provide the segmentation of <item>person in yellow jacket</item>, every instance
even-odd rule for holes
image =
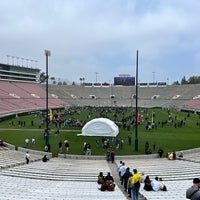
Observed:
[[[132,183],[132,188],[133,200],[138,200],[138,196],[140,187],[140,182],[142,182],[142,178],[141,173],[140,175],[137,171],[137,169],[133,169],[134,174],[132,178],[131,185]]]

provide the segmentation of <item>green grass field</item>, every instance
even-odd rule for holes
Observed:
[[[199,147],[200,133],[200,119],[198,114],[188,113],[175,110],[170,110],[173,121],[172,126],[168,122],[164,127],[158,122],[167,121],[169,117],[167,110],[159,109],[141,109],[141,123],[138,127],[138,152],[135,151],[135,130],[132,126],[129,131],[120,127],[120,134],[116,137],[124,140],[123,147],[124,148],[120,149],[113,148],[117,155],[125,155],[144,154],[145,150],[145,143],[148,142],[152,153],[156,153],[160,147],[164,150],[164,155],[168,152],[189,149]],[[39,122],[40,124],[39,114],[31,114],[24,116],[20,116],[0,122],[0,139],[1,139],[16,146],[25,147],[25,139],[34,137],[37,141],[35,147],[30,144],[28,148],[38,150],[44,150],[45,142],[43,134],[46,126],[45,122],[38,128]],[[51,132],[49,139],[53,156],[57,156],[58,152],[58,145],[59,141],[63,141],[67,138],[70,144],[70,148],[69,153],[72,154],[83,155],[83,146],[84,142],[90,143],[92,147],[92,155],[105,155],[106,151],[101,146],[102,137],[82,137],[76,135],[81,132],[81,128],[69,127],[62,127],[58,136],[54,134],[56,127],[50,124]],[[89,108],[76,108],[77,112],[72,111],[73,114],[64,116],[63,119],[76,119],[89,121],[87,116],[91,116],[90,120],[99,117],[106,117],[114,121],[114,111],[106,110],[102,108]],[[130,108],[121,112],[117,113],[117,118],[120,119],[129,117],[128,123],[134,119],[133,113],[133,109]],[[150,131],[146,130],[147,121],[152,121],[152,113],[155,113],[153,120],[158,126]],[[18,121],[25,121],[25,126],[19,127],[18,125]],[[178,127],[178,123],[182,120],[185,121],[185,125]],[[131,145],[128,144],[128,136],[130,136],[132,141]],[[96,146],[96,140],[98,139],[100,143],[98,149]],[[30,121],[34,121],[34,125],[32,126]],[[66,153],[64,146],[63,147],[63,153]],[[154,151],[153,147],[154,143],[156,148]],[[174,126],[175,122],[177,125],[176,129]],[[10,125],[11,121],[13,121],[13,125]]]

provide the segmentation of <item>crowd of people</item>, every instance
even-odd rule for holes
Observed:
[[[114,191],[115,187],[114,179],[110,172],[109,171],[105,177],[103,174],[103,172],[100,172],[98,176],[98,178],[97,183],[101,185],[99,189],[99,190],[104,191]]]
[[[158,178],[157,175],[154,180],[151,181],[151,180],[148,175],[145,177],[143,172],[140,174],[137,169],[133,169],[133,171],[130,170],[130,167],[127,167],[125,163],[122,161],[120,161],[117,167],[117,170],[119,175],[119,179],[124,189],[124,191],[128,193],[128,197],[131,198],[133,198],[133,200],[138,200],[139,192],[141,185],[142,182],[144,184],[143,189],[147,191],[167,191],[167,188],[161,177]]]
[[[124,189],[124,191],[128,193],[128,197],[133,199],[134,200],[138,200],[139,192],[141,185],[142,182],[143,184],[143,189],[147,191],[152,191],[156,192],[161,191],[168,191],[167,187],[164,182],[162,178],[157,176],[156,176],[152,181],[148,175],[147,174],[144,178],[144,173],[138,173],[137,169],[133,169],[133,173],[131,172],[130,167],[127,167],[123,161],[120,161],[117,167],[117,171],[119,175],[119,179]],[[114,191],[115,186],[114,179],[111,175],[109,171],[107,175],[107,176],[104,177],[103,172],[99,172],[97,183],[101,185],[100,190],[102,191],[106,191],[106,190],[110,191]],[[186,197],[187,199],[196,200],[200,200],[200,179],[198,178],[194,178],[193,181],[193,185],[189,188],[187,189],[186,193]]]
[[[144,190],[149,191],[167,191],[167,188],[162,179],[163,178],[159,178],[156,176],[154,180],[151,180],[149,176],[147,175],[144,180]]]
[[[137,169],[133,169],[133,173],[131,172],[130,167],[127,167],[123,161],[120,161],[119,166],[118,164],[117,169],[119,176],[120,182],[124,189],[124,191],[128,193],[128,197],[131,198],[133,197],[134,200],[138,200],[139,192],[139,191],[141,184],[140,184],[143,180],[143,174],[138,173]]]

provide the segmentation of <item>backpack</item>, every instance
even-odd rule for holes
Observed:
[[[138,189],[139,187],[140,189],[140,182],[138,180],[134,185],[134,187]]]

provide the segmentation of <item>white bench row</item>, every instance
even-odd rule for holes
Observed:
[[[31,164],[1,170],[0,175],[1,182],[4,183],[1,187],[1,194],[0,198],[4,199],[15,200],[19,199],[54,200],[81,200],[79,199],[89,200],[93,199],[94,200],[106,200],[108,199],[113,200],[118,199],[125,200],[126,198],[120,189],[116,185],[115,192],[102,192],[97,188],[101,187],[96,183],[98,174],[102,170],[104,174],[110,171],[109,167],[106,161],[98,160],[80,160],[60,159],[54,158],[46,163],[40,162],[29,163]],[[17,187],[13,187],[13,185],[17,185]],[[9,175],[10,173],[14,173],[10,176]],[[61,177],[58,181],[59,175]],[[46,177],[50,174],[49,178]],[[37,173],[39,175],[35,177]],[[88,175],[89,179],[86,179]],[[34,170],[36,171],[34,175]],[[51,178],[54,177],[55,179]]]

